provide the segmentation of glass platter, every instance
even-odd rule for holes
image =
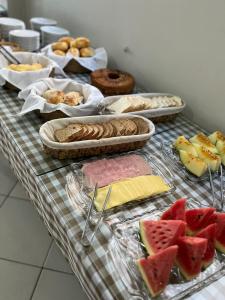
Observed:
[[[184,166],[181,162],[179,156],[178,151],[174,148],[172,144],[168,143],[161,143],[161,149],[162,159],[169,165],[171,169],[178,173],[185,179],[192,182],[198,182],[205,181],[210,179],[210,176],[209,171],[200,177],[198,177],[189,172]],[[214,178],[219,177],[219,172],[217,171],[218,172],[211,173],[213,179]]]
[[[124,219],[122,215],[112,224],[108,224],[112,232],[112,238],[109,245],[110,253],[115,269],[120,275],[122,281],[134,299],[144,300],[151,299],[150,295],[140,274],[135,261],[139,258],[147,256],[147,253],[144,246],[140,241],[139,228],[139,223],[140,219],[146,219],[157,220],[161,216],[162,212],[169,208],[169,206],[164,206],[156,204],[155,206],[154,203],[146,214],[126,220]],[[189,296],[225,275],[225,255],[217,251],[213,262],[206,270],[205,270],[200,273],[198,277],[190,281],[185,281],[176,266],[174,266],[171,272],[170,280],[164,292],[154,299],[167,300],[177,300],[189,295]],[[188,208],[198,208],[203,206],[199,202],[192,199],[189,199],[187,205]]]
[[[67,176],[66,180],[67,182],[66,186],[66,190],[68,197],[70,201],[76,209],[81,210],[85,213],[87,212],[90,205],[91,198],[89,197],[90,193],[94,191],[94,187],[89,187],[86,182],[82,170],[82,166],[86,163],[92,162],[96,160],[107,158],[107,159],[125,156],[132,154],[136,154],[141,156],[150,166],[152,170],[152,174],[162,177],[166,184],[168,184],[170,188],[168,192],[158,194],[139,201],[132,201],[116,207],[105,210],[105,214],[117,212],[123,208],[123,207],[134,206],[145,201],[156,199],[162,196],[170,194],[174,192],[176,188],[174,184],[174,176],[172,172],[166,166],[162,161],[155,156],[151,155],[143,150],[139,150],[137,151],[132,151],[122,154],[109,155],[98,157],[90,158],[92,159],[83,160],[77,163],[74,163],[71,167],[71,172]],[[95,207],[93,210],[93,215],[99,214],[98,213]]]

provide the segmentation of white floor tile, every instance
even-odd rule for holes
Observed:
[[[45,263],[44,267],[59,271],[70,273],[72,273],[72,271],[68,263],[62,254],[60,250],[56,244],[55,245],[55,241],[52,245]]]
[[[12,262],[5,261],[0,259],[0,299],[5,300],[29,300],[35,285],[40,269]]]
[[[14,188],[10,194],[11,197],[15,197],[29,200],[29,196],[28,195],[20,182],[17,182],[16,186]]]
[[[1,189],[0,193],[6,195],[8,194],[15,184],[17,180],[7,161],[4,157],[2,153],[0,151],[0,191]]]
[[[28,263],[40,266],[42,266],[44,262],[46,256],[51,243],[51,239],[48,234],[35,209],[30,202],[26,201],[18,201],[18,199],[12,198],[8,198],[1,208],[0,211],[0,258],[7,258],[22,262]]]
[[[70,300],[88,300],[87,296],[83,291],[79,283],[74,275],[71,275],[47,270],[43,270],[33,296],[32,300],[63,300],[61,299]]]

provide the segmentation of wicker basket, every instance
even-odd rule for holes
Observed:
[[[61,159],[72,158],[85,157],[99,155],[107,153],[111,153],[129,151],[138,149],[144,146],[154,133],[155,129],[154,124],[149,120],[142,117],[133,115],[128,117],[127,115],[119,115],[115,116],[104,115],[100,116],[94,116],[74,118],[66,118],[57,120],[53,120],[48,122],[41,126],[40,131],[40,135],[42,140],[45,153],[55,158]],[[56,129],[63,128],[70,124],[75,123],[81,123],[86,124],[106,122],[110,120],[117,119],[123,119],[132,118],[130,119],[136,118],[140,119],[148,128],[149,132],[144,134],[144,132],[136,135],[116,137],[109,138],[105,138],[98,140],[80,141],[76,141],[68,143],[60,143],[55,140],[54,133]]]
[[[174,121],[179,114],[180,113],[175,113],[177,114],[174,114],[162,116],[154,117],[150,119],[155,123],[164,123]]]
[[[73,60],[70,60],[68,64],[64,67],[64,71],[70,73],[78,74],[79,73],[90,73],[90,70],[80,65],[76,60],[72,59]]]
[[[134,150],[141,148],[146,144],[147,140],[143,141],[139,141],[131,143],[126,143],[122,144],[97,147],[83,149],[65,150],[59,150],[50,148],[45,145],[43,145],[45,153],[55,158],[62,159],[77,158],[84,157],[95,156],[103,154],[117,153],[129,151]]]
[[[38,110],[38,113],[45,122],[48,121],[55,119],[57,119],[69,117],[70,116],[68,116],[63,112],[59,110],[56,110],[58,111],[54,111],[49,113],[40,113]]]

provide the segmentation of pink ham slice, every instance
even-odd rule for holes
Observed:
[[[84,164],[82,170],[84,174],[86,182],[88,186],[93,187],[97,181],[98,187],[102,187],[108,185],[113,182],[123,179],[128,178],[150,174],[152,174],[151,168],[147,162],[139,155],[134,154],[132,155],[123,156],[113,159],[103,159],[99,160],[89,163]]]

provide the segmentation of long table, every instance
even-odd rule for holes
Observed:
[[[84,248],[80,242],[80,236],[85,224],[86,216],[74,208],[68,200],[65,188],[67,175],[71,170],[71,164],[77,160],[65,160],[61,161],[47,156],[43,151],[38,131],[43,122],[38,114],[34,112],[22,117],[17,116],[24,101],[18,99],[15,92],[1,88],[0,93],[0,109],[1,125],[0,146],[2,151],[9,162],[17,177],[29,194],[30,198],[50,233],[56,241],[64,256],[68,259],[72,269],[83,287],[89,298],[95,300],[99,299],[114,300],[136,299],[129,292],[129,288],[122,283],[121,276],[115,269],[110,254],[110,239],[112,234],[108,225],[103,222],[90,248]],[[193,123],[181,115],[172,122],[157,124],[155,134],[143,149],[158,156],[160,149],[160,143],[164,141],[171,142],[179,135],[193,136],[197,132],[203,130],[198,125]],[[174,194],[169,197],[162,197],[156,201],[167,203],[181,197],[196,198],[200,202],[204,203],[206,198],[211,199],[210,187],[208,181],[200,184],[194,184],[183,180],[179,174],[175,174],[175,184],[177,188]],[[223,292],[225,281],[223,277],[221,280],[206,287],[197,294],[188,297],[195,299],[215,299],[215,292],[218,299],[225,299]],[[149,202],[144,202],[136,206],[124,209],[123,213],[125,217],[129,218],[148,210]],[[79,82],[88,82],[89,77],[85,74],[72,77]],[[215,189],[219,191],[219,181],[215,180]]]

